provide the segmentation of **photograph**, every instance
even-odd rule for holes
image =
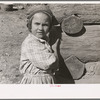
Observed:
[[[1,7],[0,12],[1,12],[0,17],[0,30],[1,34],[0,39],[0,84],[80,84],[82,83],[87,84],[91,84],[100,83],[100,43],[99,45],[100,39],[100,4],[62,4],[53,3],[55,4],[45,3],[16,3],[2,4],[1,2],[0,7]]]
[[[0,88],[4,89],[7,87],[7,91],[14,86],[16,87],[11,90],[12,95],[13,90],[19,92],[10,97],[24,98],[28,98],[27,97],[31,98],[35,97],[39,98],[44,97],[45,93],[47,93],[45,90],[50,89],[49,92],[45,97],[51,97],[52,89],[57,93],[58,97],[64,98],[68,97],[69,98],[77,98],[78,92],[80,97],[98,97],[100,90],[100,50],[100,1],[99,3],[73,2],[75,3],[63,2],[60,3],[48,2],[0,2],[0,60]],[[8,98],[8,94],[4,95],[5,91],[3,91],[2,97],[4,96]],[[52,94],[52,98],[56,98],[56,94]],[[80,94],[80,88],[85,93]],[[28,90],[23,95],[21,92]],[[91,92],[94,93],[97,91],[96,95],[91,94]],[[17,95],[21,93],[22,95],[18,97]],[[37,95],[39,90],[40,96]],[[61,89],[58,92],[57,89]],[[64,94],[61,94],[62,90]],[[35,91],[35,96],[33,95]],[[67,93],[70,95],[65,95]],[[73,91],[71,95],[71,91]]]

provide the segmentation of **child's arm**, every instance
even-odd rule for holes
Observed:
[[[38,49],[39,47],[36,46],[38,45],[30,44],[24,44],[24,46],[22,46],[21,55],[21,61],[22,65],[21,63],[22,66],[20,66],[26,69],[24,70],[28,70],[30,67],[31,65],[32,68],[37,67],[35,68],[45,70],[52,69],[56,68],[57,64],[57,59],[54,54],[55,53],[50,52],[46,49],[42,50]],[[29,67],[28,65],[29,61],[31,63]]]

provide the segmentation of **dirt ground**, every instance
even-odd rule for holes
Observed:
[[[20,53],[21,44],[24,38],[25,38],[27,34],[26,21],[25,22],[26,13],[25,15],[26,11],[25,10],[13,11],[4,11],[0,10],[0,28],[1,26],[0,31],[0,83],[4,84],[8,84],[17,83],[20,81],[21,77],[19,70]]]

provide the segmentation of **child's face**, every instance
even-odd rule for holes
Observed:
[[[32,29],[31,27],[32,31],[31,29],[33,35],[35,35],[37,37],[42,39],[43,38],[44,38],[49,31],[50,27],[50,20],[49,16],[43,13],[38,13],[34,14],[32,21]]]

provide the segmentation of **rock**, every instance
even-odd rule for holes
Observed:
[[[89,62],[85,64],[86,72],[86,73],[90,74],[94,74],[95,72],[96,66],[96,62]]]
[[[91,74],[100,75],[100,62],[89,62],[85,64],[85,66],[87,73],[91,75]]]
[[[16,5],[18,6],[14,6],[13,9],[21,10],[24,9],[24,5]]]
[[[96,75],[100,75],[100,62],[97,62],[96,64],[96,68],[95,73]]]
[[[12,11],[13,9],[13,4],[4,4],[6,5],[2,5],[1,8],[3,10],[8,11]]]
[[[66,67],[67,66],[74,80],[75,79],[79,79],[81,76],[82,78],[82,76],[84,72],[85,67],[84,66],[86,65],[79,60],[78,59],[78,58],[73,55],[69,57],[65,60]]]

